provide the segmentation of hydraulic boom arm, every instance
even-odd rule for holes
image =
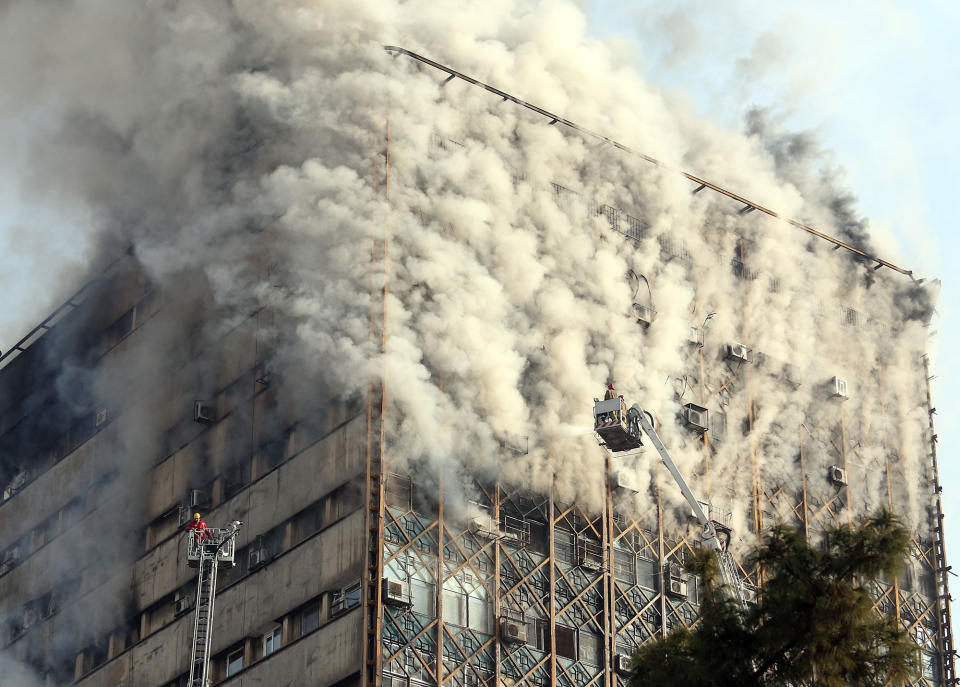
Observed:
[[[731,554],[726,550],[719,537],[715,526],[686,482],[657,433],[647,413],[636,403],[628,410],[628,419],[635,419],[650,439],[657,450],[663,463],[671,474],[701,525],[704,537],[716,551],[717,557],[724,586],[728,587],[742,607],[745,603],[742,586],[739,581]]]
[[[624,412],[625,406],[622,396],[596,402],[594,407],[595,429],[609,449],[614,452],[635,449],[642,445],[640,429],[650,438],[662,461],[671,474],[702,527],[703,536],[716,552],[723,584],[730,589],[741,606],[745,605],[743,589],[736,571],[733,559],[718,535],[717,529],[681,474],[655,430],[650,415],[637,403]]]

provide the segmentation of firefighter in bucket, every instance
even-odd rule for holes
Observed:
[[[615,389],[614,383],[610,382],[607,386],[607,388],[604,396],[604,400],[610,400],[618,398],[617,393]],[[611,414],[613,419],[616,421],[620,420],[620,411],[613,411]]]
[[[193,518],[188,524],[185,529],[189,536],[195,541],[198,546],[210,538],[209,533],[209,529],[206,523],[201,517],[199,513],[194,513]]]

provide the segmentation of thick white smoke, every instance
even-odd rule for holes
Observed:
[[[788,517],[802,482],[799,454],[803,448],[810,500],[827,508],[836,490],[824,477],[828,465],[846,463],[860,504],[909,506],[911,525],[919,526],[924,512],[921,354],[925,347],[924,308],[907,277],[853,261],[849,254],[707,191],[694,195],[689,180],[570,131],[477,88],[384,50],[383,44],[403,45],[663,160],[668,160],[829,233],[851,236],[842,200],[818,177],[791,167],[774,135],[754,121],[749,136],[720,130],[675,107],[587,32],[585,16],[570,2],[395,2],[309,3],[275,0],[138,4],[105,0],[65,3],[9,2],[0,13],[0,57],[23,68],[0,77],[2,118],[43,117],[39,134],[18,146],[26,194],[96,216],[104,252],[131,245],[155,282],[174,290],[185,273],[202,271],[222,312],[249,313],[266,304],[281,315],[274,339],[285,343],[278,373],[299,380],[296,393],[357,394],[382,374],[387,391],[391,458],[456,476],[460,465],[596,507],[605,482],[605,457],[589,430],[591,401],[609,380],[656,415],[677,461],[713,499],[748,504],[755,484],[791,495],[763,503],[771,517]],[[678,408],[689,401],[726,414],[726,431],[709,462],[701,440],[681,426]],[[631,270],[648,282],[656,320],[645,330],[632,318]],[[600,205],[617,208],[647,226],[639,243],[612,232]],[[386,352],[370,334],[371,295],[386,281]],[[668,483],[651,455],[628,460],[641,484]],[[749,366],[723,359],[722,346],[740,341],[753,349]],[[851,380],[850,401],[829,400],[832,376]],[[531,450],[519,456],[501,447],[526,436]],[[371,259],[371,245],[386,237],[387,257]],[[663,493],[681,519],[680,496],[669,486]],[[747,510],[734,513],[744,533]]]

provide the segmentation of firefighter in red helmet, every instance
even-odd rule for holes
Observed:
[[[209,534],[208,527],[205,521],[201,518],[199,513],[194,513],[193,519],[185,528],[188,533],[199,543],[201,543],[209,538]]]

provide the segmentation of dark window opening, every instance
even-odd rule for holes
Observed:
[[[556,639],[556,655],[573,660],[576,660],[576,630],[559,625],[555,627]]]

